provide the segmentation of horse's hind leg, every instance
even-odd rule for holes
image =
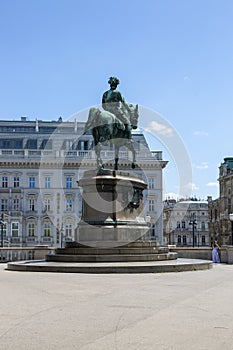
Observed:
[[[102,169],[104,168],[100,154],[101,151],[100,144],[99,142],[95,147],[95,151],[97,158],[97,167],[98,169]]]

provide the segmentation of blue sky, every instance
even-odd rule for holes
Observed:
[[[218,167],[225,156],[233,156],[232,141],[233,79],[233,2],[229,0],[134,0],[112,2],[104,0],[19,0],[0,0],[0,40],[1,44],[0,119],[18,119],[23,115],[34,121],[35,118],[53,120],[61,116],[66,119],[78,111],[100,103],[102,94],[108,87],[107,81],[109,76],[114,75],[118,76],[121,82],[119,89],[128,101],[145,107],[159,113],[175,131],[182,141],[189,156],[193,171],[191,187],[193,195],[205,199],[207,195],[218,196]],[[172,150],[159,143],[160,127],[151,131],[153,137],[148,137],[153,150],[164,149],[164,158],[170,161],[165,171],[165,193],[180,193],[175,174],[176,160],[172,159]],[[140,122],[142,128],[149,130],[151,121],[145,114]]]

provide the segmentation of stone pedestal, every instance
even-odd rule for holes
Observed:
[[[143,203],[143,190],[147,188],[146,184],[139,176],[125,172],[109,170],[102,170],[100,171],[85,171],[83,178],[79,181],[79,185],[83,188],[83,205],[82,218],[79,225],[77,233],[77,241],[85,245],[102,247],[117,246],[123,245],[136,240],[140,238],[149,230],[144,218]]]
[[[173,260],[177,259],[177,253],[170,253],[168,247],[161,247],[155,242],[144,242],[140,239],[149,229],[144,219],[145,213],[143,209],[143,190],[147,188],[146,183],[137,175],[125,172],[108,170],[100,171],[86,171],[79,183],[83,190],[83,203],[82,218],[76,232],[76,242],[67,242],[65,248],[57,248],[54,255],[50,254],[46,256],[46,261],[49,262],[83,264],[77,271],[91,271],[85,268],[85,264],[92,263],[91,270],[96,273],[107,272],[137,272],[154,271],[153,263],[165,260]],[[128,263],[137,263],[146,264],[146,269],[140,265],[135,265],[136,268],[128,269]],[[93,264],[96,265],[93,271]],[[104,263],[108,264],[103,267]]]

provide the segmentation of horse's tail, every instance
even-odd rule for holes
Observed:
[[[93,129],[93,128],[95,124],[95,117],[98,110],[99,109],[95,107],[91,107],[89,111],[88,118],[88,119],[85,125],[84,129],[84,133],[86,133],[88,130]]]

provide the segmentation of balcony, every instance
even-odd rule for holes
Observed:
[[[16,244],[21,242],[21,238],[19,237],[11,237],[10,241],[11,243],[12,244]]]
[[[53,238],[51,237],[42,237],[41,240],[43,243],[53,243]]]
[[[36,243],[37,241],[37,237],[33,236],[28,237],[30,236],[26,237],[26,243]]]
[[[26,149],[21,150],[9,149],[0,149],[0,157],[7,158],[37,158],[41,158],[45,157],[50,158],[66,158],[84,159],[82,158],[91,159],[96,159],[95,150],[57,150],[59,151],[51,150],[46,150],[32,149],[34,150]],[[150,159],[152,158],[158,160],[162,160],[162,151],[154,151],[147,150],[143,151],[137,151],[137,159]],[[101,150],[101,157],[104,159],[115,159],[115,150]],[[127,159],[131,158],[131,152],[127,150],[118,152],[121,159]]]

